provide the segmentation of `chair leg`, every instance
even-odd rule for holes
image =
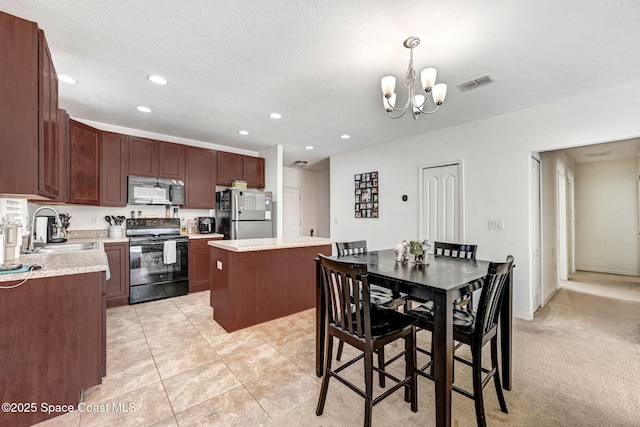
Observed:
[[[481,357],[482,355],[481,350],[476,350],[472,349],[473,390],[477,422],[478,427],[486,427],[486,423],[484,411],[482,379],[482,362]]]
[[[341,340],[339,340],[336,359],[338,361],[340,361],[342,355],[344,344],[345,343]]]
[[[325,344],[325,365],[321,389],[319,398],[316,410],[316,415],[318,416],[322,415],[327,395],[328,388],[330,376],[328,372],[331,368],[332,363],[331,356],[332,358],[333,336],[326,335]]]
[[[498,366],[497,336],[491,339],[491,358],[492,368],[496,368],[496,371],[494,375],[494,380],[496,391],[502,413],[508,413],[507,407],[502,388],[501,383]]]
[[[416,345],[416,330],[414,326],[411,336],[410,335],[405,338],[405,377],[411,376],[411,380],[408,385],[408,387],[405,386],[405,401],[411,403],[411,408],[412,412],[417,412],[418,408],[417,383],[416,362],[417,358]]]
[[[365,412],[364,427],[370,427],[371,423],[373,404],[373,352],[369,351],[365,351],[364,360],[365,382]]]
[[[377,352],[378,356],[378,367],[381,371],[385,369],[385,354],[384,347],[380,347]],[[379,383],[381,388],[385,388],[385,376],[383,373],[379,373]]]

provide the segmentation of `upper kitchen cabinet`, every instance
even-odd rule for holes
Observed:
[[[265,184],[265,159],[256,157],[247,156],[243,156],[243,163],[244,179],[247,183],[248,187],[257,188],[264,188]]]
[[[214,151],[191,146],[185,146],[186,173],[185,184],[185,201],[184,208],[201,209],[214,209],[215,205],[216,177],[217,153]]]
[[[161,178],[178,179],[185,180],[185,161],[184,146],[177,144],[136,137],[131,136],[129,146],[129,175],[134,175]]]
[[[219,151],[217,162],[218,167],[217,174],[217,184],[223,186],[231,186],[234,180],[243,180],[247,182],[248,187],[257,188],[264,188],[264,159],[260,158]]]
[[[129,137],[126,135],[108,132],[102,132],[102,159],[101,182],[101,206],[125,207],[127,203],[127,184],[129,145]]]
[[[231,186],[233,180],[243,180],[244,175],[243,168],[243,156],[239,154],[219,151],[217,158],[217,184],[224,186]]]
[[[129,175],[135,175],[153,177],[158,177],[158,142],[154,140],[131,136],[129,144]]]
[[[166,142],[158,141],[159,149],[158,177],[163,178],[183,180],[185,179],[185,146],[183,145]]]
[[[69,132],[70,136],[69,145],[69,203],[88,205],[100,205],[101,194],[100,190],[101,186],[101,131],[76,121],[70,119],[69,124]]]
[[[5,13],[0,11],[0,57],[2,61],[0,69],[0,150],[5,153],[11,153],[11,161],[6,163],[0,170],[0,195],[26,195],[35,198],[57,198],[61,190],[61,183],[59,179],[62,157],[57,127],[58,103],[58,80],[43,31],[38,30],[37,24]]]

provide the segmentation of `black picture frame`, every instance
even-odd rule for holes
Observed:
[[[354,212],[355,218],[379,218],[379,191],[378,187],[379,177],[377,170],[372,172],[368,172],[356,174],[354,176],[354,183],[355,195],[354,204]]]

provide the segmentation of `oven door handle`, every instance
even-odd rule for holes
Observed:
[[[180,243],[187,244],[189,240],[182,240],[174,239],[176,240],[171,239],[173,240],[152,241],[142,241],[130,242],[130,247],[137,247],[147,245],[164,245],[165,241],[174,241],[178,244],[182,244]]]

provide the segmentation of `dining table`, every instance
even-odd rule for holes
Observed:
[[[410,261],[397,262],[395,251],[390,249],[351,255],[330,258],[336,261],[367,264],[368,282],[396,291],[408,294],[409,298],[418,301],[434,301],[434,325],[432,333],[434,378],[435,384],[435,409],[437,426],[451,426],[453,364],[454,343],[453,338],[453,302],[470,289],[474,289],[474,282],[486,276],[490,261],[461,259],[441,256],[428,255],[421,265]],[[503,388],[511,391],[512,381],[511,369],[512,331],[512,274],[511,272],[500,309],[500,347]],[[316,322],[316,375],[323,376],[326,321],[326,305],[321,291],[322,277],[319,262],[316,258],[316,295],[317,299]]]

